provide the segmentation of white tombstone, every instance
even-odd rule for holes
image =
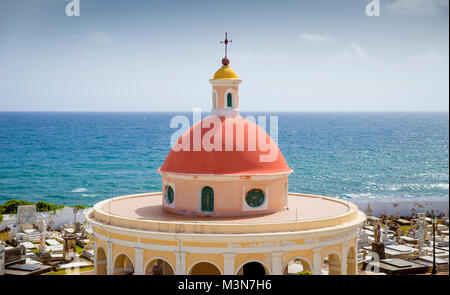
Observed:
[[[383,233],[382,243],[385,245],[392,245],[393,243],[393,241],[389,239],[388,234],[388,226],[386,225],[383,229],[382,231]]]
[[[55,227],[55,222],[52,218],[49,222],[49,227],[50,231],[54,231]]]
[[[47,230],[47,228],[46,223],[44,218],[40,218],[38,223],[39,229],[42,232],[46,232]]]
[[[423,242],[425,242],[424,235],[425,237],[425,232],[423,227],[419,227],[417,231],[416,230],[416,235],[420,241],[421,240]]]
[[[365,246],[367,246],[369,243],[369,236],[366,232],[362,232],[359,236],[359,241],[360,247]]]
[[[13,225],[14,226],[11,226],[8,236],[8,239],[11,240],[15,238],[17,233],[17,227]]]
[[[379,231],[380,238],[380,242],[383,242],[385,239],[385,233],[384,229],[380,226]]]
[[[33,228],[33,225],[36,224],[36,209],[35,205],[25,205],[21,206],[18,206],[17,211],[17,215],[16,224],[19,232],[20,231],[24,231],[22,230]]]
[[[46,235],[45,233],[47,232],[41,232],[40,237],[39,245],[38,249],[38,253],[41,254],[44,250],[46,246]]]
[[[367,216],[372,216],[372,212],[373,213],[370,207],[370,203],[368,203],[367,207],[365,212]]]

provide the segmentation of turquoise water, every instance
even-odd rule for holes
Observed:
[[[161,177],[156,171],[162,164],[170,149],[170,138],[175,129],[170,129],[171,118],[182,113],[28,113],[0,112],[0,203],[15,198],[36,201],[40,200],[69,205],[79,204],[90,205],[108,197],[135,193],[160,191]],[[253,115],[278,115],[279,131],[278,140],[279,146],[289,165],[294,171],[289,180],[289,191],[319,194],[351,199],[360,198],[426,198],[449,199],[449,113],[259,113]],[[184,113],[192,121],[192,114]]]

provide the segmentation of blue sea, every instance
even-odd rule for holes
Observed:
[[[39,200],[68,205],[80,204],[91,205],[103,199],[118,195],[161,191],[161,177],[156,171],[162,164],[170,149],[170,137],[176,129],[170,129],[170,122],[174,115],[186,115],[192,123],[192,113],[75,113],[53,112],[0,112],[0,203],[12,199]],[[449,200],[449,113],[253,113],[252,115],[278,115],[278,144],[288,164],[294,171],[289,180],[289,191],[326,195],[347,199],[376,198],[385,199],[420,198]],[[209,114],[204,112],[202,118]]]

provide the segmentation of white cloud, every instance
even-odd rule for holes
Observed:
[[[237,53],[233,53],[232,57],[230,58],[232,62],[240,62],[238,63],[249,62],[259,61],[270,62],[283,62],[288,60],[287,56],[284,53],[280,52],[262,53],[264,52],[250,53],[243,53],[235,52]]]
[[[387,3],[386,7],[388,11],[394,14],[401,15],[437,15],[443,12],[448,11],[449,4],[449,0],[395,0],[395,1]]]
[[[304,41],[309,44],[315,46],[323,44],[327,44],[328,43],[333,42],[336,40],[334,38],[328,35],[324,35],[307,33],[302,33],[299,38],[300,40]]]
[[[370,57],[369,56],[361,46],[354,41],[351,41],[349,45],[341,54],[341,58],[348,60],[355,59],[359,60],[361,62],[366,63],[370,61]]]
[[[414,61],[425,62],[438,62],[443,60],[443,56],[442,56],[437,52],[434,50],[430,49],[425,53],[412,56],[412,58]]]
[[[89,36],[91,40],[98,44],[103,45],[108,45],[112,43],[112,39],[111,38],[107,33],[99,31],[92,31]]]
[[[231,58],[232,61],[239,62],[252,62],[256,60],[257,58],[256,54],[248,53],[244,53],[234,52]]]

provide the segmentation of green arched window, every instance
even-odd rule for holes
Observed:
[[[233,94],[229,93],[227,95],[227,107],[232,107],[232,95]]]
[[[213,212],[214,210],[214,192],[212,188],[207,186],[202,189],[202,193],[201,198],[202,196],[201,203],[201,210],[205,212]]]
[[[250,207],[258,207],[262,204],[263,204],[265,198],[264,193],[262,190],[258,189],[251,189],[251,190],[247,192],[245,199],[247,203]]]
[[[173,203],[174,199],[174,192],[172,187],[168,185],[166,193],[167,201],[169,204]]]

